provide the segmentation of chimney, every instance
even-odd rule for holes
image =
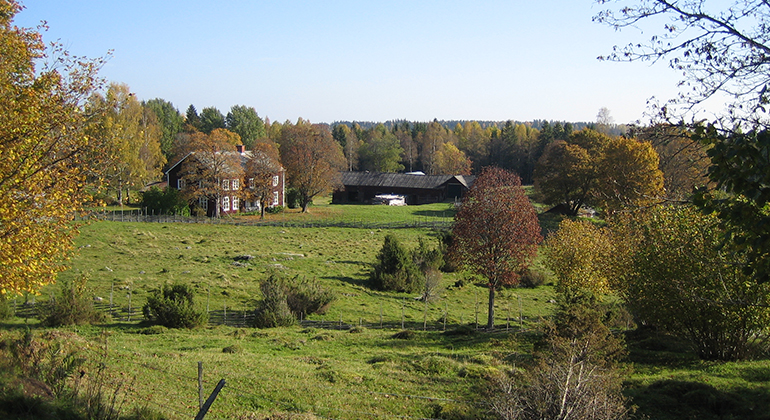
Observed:
[[[236,149],[239,154],[244,154],[245,150],[245,146],[243,145],[238,145],[237,144]]]

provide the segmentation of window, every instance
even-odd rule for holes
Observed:
[[[222,211],[229,211],[230,209],[230,198],[228,197],[224,197],[222,200]]]
[[[254,189],[255,187],[255,183],[254,178],[249,178],[248,181],[249,188]]]
[[[239,188],[239,179],[233,179],[232,182],[232,190],[238,190]]]
[[[233,197],[232,200],[232,210],[235,211],[239,210],[239,198],[237,197]]]
[[[222,189],[226,191],[230,189],[230,182],[228,179],[224,179],[223,181],[222,179]]]
[[[202,209],[207,210],[208,208],[208,198],[204,197],[200,197],[199,200],[199,205]]]
[[[279,192],[277,191],[276,190],[273,194],[273,206],[275,206],[279,205]]]
[[[180,190],[184,189],[185,185],[185,180],[181,178],[179,180],[178,178],[177,185],[178,189]]]
[[[273,176],[272,185],[274,187],[278,186],[279,182],[279,177],[280,176],[277,175]]]

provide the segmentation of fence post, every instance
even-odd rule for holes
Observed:
[[[200,411],[203,407],[204,402],[203,397],[203,384],[202,386],[203,378],[203,363],[202,361],[198,361],[198,383],[199,405],[199,409]]]
[[[195,420],[203,420],[209,409],[212,404],[225,384],[225,380],[221,379],[210,396],[200,409],[198,413],[195,418]]]
[[[128,299],[128,316],[127,321],[130,322],[131,320],[131,314],[132,310],[131,305],[131,293],[130,288],[127,295]]]

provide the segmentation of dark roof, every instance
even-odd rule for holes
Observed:
[[[345,172],[341,172],[342,185],[350,186],[387,187],[394,188],[392,187],[423,189],[437,189],[449,182],[454,180],[469,189],[475,179],[475,176],[451,175],[418,175],[398,173]]]
[[[241,153],[234,151],[225,151],[216,153],[229,156],[239,155],[241,166],[245,168],[249,159],[256,156],[263,159],[267,159],[267,156],[263,152],[247,151]],[[190,152],[167,170],[166,175],[174,168],[182,163],[186,159],[191,156],[197,159],[202,163],[206,164],[211,158],[207,155],[194,152]],[[275,172],[280,172],[285,169],[279,164],[281,163],[275,162],[277,168]],[[227,168],[232,171],[236,168]]]

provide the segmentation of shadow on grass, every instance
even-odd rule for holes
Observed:
[[[642,418],[659,419],[758,419],[770,419],[770,396],[766,390],[739,388],[734,388],[729,391],[719,390],[709,384],[699,382],[672,379],[656,381],[646,386],[636,386],[632,383],[627,388],[626,392],[632,399],[632,403],[640,408],[636,414]]]

